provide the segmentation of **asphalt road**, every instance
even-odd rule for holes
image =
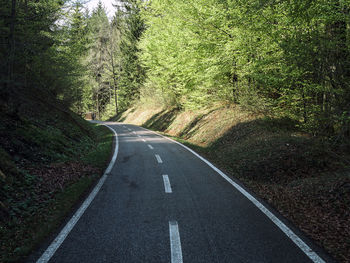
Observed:
[[[118,133],[119,150],[116,162],[96,196],[51,258],[49,262],[170,262],[174,263],[189,262],[290,262],[294,263],[313,262],[323,262],[321,258],[312,260],[274,223],[248,199],[202,160],[181,146],[154,133],[132,125],[114,124],[110,126]]]

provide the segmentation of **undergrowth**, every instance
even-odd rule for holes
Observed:
[[[89,123],[68,110],[60,110],[59,103],[51,105],[28,98],[15,113],[4,104],[1,105],[0,142],[0,262],[17,262],[22,260],[41,242],[59,227],[64,218],[101,175],[109,159],[112,148],[113,135],[108,128]]]

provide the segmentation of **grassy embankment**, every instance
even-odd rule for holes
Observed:
[[[106,127],[91,124],[66,109],[53,100],[48,98],[44,101],[37,100],[40,96],[28,93],[18,99],[18,110],[14,111],[5,103],[1,103],[0,142],[0,262],[15,262],[20,261],[26,256],[41,242],[60,226],[62,221],[72,209],[86,194],[103,172],[110,157],[113,141],[113,134]]]
[[[237,178],[246,186],[266,201],[313,239],[340,262],[350,262],[350,201],[349,144],[341,143],[313,137],[297,128],[297,124],[285,119],[276,119],[259,116],[244,111],[237,107],[219,107],[192,112],[190,111],[180,112],[174,109],[166,110],[141,106],[129,110],[114,118],[116,120],[143,126],[161,132],[174,138],[189,146],[210,160],[227,173]]]

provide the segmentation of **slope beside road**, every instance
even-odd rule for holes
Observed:
[[[63,230],[44,254],[45,247],[31,258],[29,262],[177,262],[333,262],[309,242],[303,241],[287,226],[263,205],[232,180],[208,164],[198,156],[177,143],[137,126],[118,124],[108,124],[117,132],[119,152],[114,166],[107,170],[91,200],[87,203],[84,211],[78,218],[72,217],[73,223],[68,232]]]

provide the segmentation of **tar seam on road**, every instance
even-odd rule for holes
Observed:
[[[150,145],[148,143],[148,147],[152,150],[155,149]]]
[[[111,171],[114,165],[117,158],[119,145],[118,140],[118,136],[115,130],[110,127],[106,125],[110,130],[112,130],[115,136],[115,147],[113,157],[103,175],[100,179],[98,183],[80,207],[61,231],[55,239],[46,250],[42,255],[35,263],[44,263],[48,262],[55,253],[60,246],[81,217],[89,206],[95,197],[98,193],[105,181],[108,175]]]
[[[167,193],[172,193],[172,190],[170,182],[168,175],[163,175],[163,179],[165,191]]]
[[[197,157],[204,162],[221,176],[242,194],[248,199],[261,211],[287,236],[311,259],[315,263],[327,263],[314,251],[298,236],[287,226],[270,211],[261,203],[254,197],[239,185],[236,183],[224,173],[212,164],[207,160],[194,151],[188,147],[174,140],[162,135],[150,130],[140,127],[145,130],[153,133],[175,143],[186,149]]]
[[[155,154],[155,156],[157,160],[158,163],[163,163],[162,160],[158,154]]]
[[[178,225],[177,221],[169,221],[169,231],[170,237],[171,257],[171,263],[182,263],[183,261],[182,255],[181,244],[180,238]]]

